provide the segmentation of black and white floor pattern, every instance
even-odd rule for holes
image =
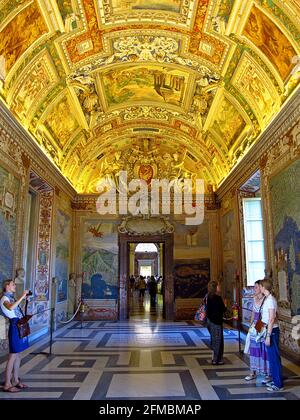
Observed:
[[[73,322],[55,332],[51,356],[36,353],[49,351],[48,337],[42,340],[23,353],[21,372],[22,379],[29,387],[21,392],[11,393],[0,392],[0,399],[33,399],[50,400],[54,399],[79,400],[183,400],[264,399],[300,399],[300,367],[283,358],[285,381],[285,391],[271,393],[262,385],[260,380],[245,382],[244,378],[248,373],[248,358],[239,352],[237,331],[225,329],[225,343],[224,366],[212,366],[208,331],[191,322],[170,322],[136,319],[125,322],[83,322]],[[0,365],[2,377],[6,361],[4,358]]]

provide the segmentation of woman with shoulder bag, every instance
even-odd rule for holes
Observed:
[[[251,334],[252,329],[256,332],[255,327],[256,322],[260,319],[261,313],[263,306],[265,297],[261,290],[261,280],[257,280],[255,283],[254,289],[253,308],[251,316],[249,332],[250,332],[250,343],[249,347],[250,359],[250,369],[251,373],[245,377],[245,381],[250,381],[256,379],[257,375],[261,374],[265,375],[265,381],[269,381],[270,379],[269,375],[270,373],[269,365],[267,356],[267,352],[264,341],[257,341],[256,336]]]
[[[262,310],[262,321],[267,327],[267,332],[266,336],[265,341],[272,378],[272,382],[266,382],[267,390],[275,392],[283,390],[283,386],[282,369],[281,360],[279,350],[279,327],[277,317],[277,302],[275,298],[272,294],[272,282],[265,278],[262,282],[262,291],[265,297],[265,301]]]
[[[18,300],[15,300],[14,295],[17,286],[13,280],[6,280],[3,284],[3,290],[0,302],[1,311],[4,316],[9,319],[9,329],[8,333],[9,347],[9,355],[7,365],[5,371],[5,383],[2,391],[14,393],[18,392],[22,389],[28,387],[20,381],[19,376],[20,361],[21,363],[20,353],[29,347],[28,341],[28,337],[20,338],[17,323],[23,316],[18,305],[25,299],[29,291],[25,290],[22,295]],[[13,381],[11,380],[13,375]]]

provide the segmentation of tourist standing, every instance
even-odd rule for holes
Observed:
[[[226,307],[221,296],[217,294],[218,292],[218,283],[215,281],[210,281],[208,284],[207,307],[207,324],[208,330],[211,336],[211,344],[213,352],[212,365],[223,365],[224,340],[223,331],[223,316],[226,311]]]
[[[22,389],[28,387],[22,383],[19,377],[19,371],[21,359],[20,353],[29,347],[28,341],[28,337],[20,338],[17,326],[17,322],[23,316],[19,307],[19,305],[24,298],[25,300],[29,290],[25,290],[22,295],[18,300],[15,300],[14,295],[16,291],[16,283],[12,280],[6,280],[3,284],[3,290],[0,302],[1,311],[4,316],[9,319],[9,329],[8,333],[9,347],[9,353],[8,360],[5,371],[5,381],[3,391],[13,393],[18,392]]]
[[[256,342],[255,336],[250,335],[250,343],[249,347],[250,357],[250,374],[245,377],[245,381],[250,381],[256,379],[257,375],[261,374],[265,375],[265,381],[269,381],[269,364],[267,356],[267,351],[264,341]],[[253,308],[250,321],[250,326],[255,325],[259,318],[260,319],[264,301],[265,297],[262,291],[261,286],[262,280],[257,280],[254,285],[254,289]]]
[[[277,316],[277,302],[275,298],[272,294],[273,285],[269,279],[262,280],[261,289],[265,297],[265,300],[262,309],[262,321],[267,327],[267,331],[265,341],[272,379],[272,382],[267,383],[267,390],[276,392],[282,390],[283,388],[282,368],[279,347],[279,334],[280,334]]]

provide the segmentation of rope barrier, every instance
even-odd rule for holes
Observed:
[[[58,319],[58,323],[63,324],[67,324],[73,320],[77,314],[81,306],[82,302],[80,302],[77,309],[76,310],[74,314],[69,320],[65,321],[59,321]]]

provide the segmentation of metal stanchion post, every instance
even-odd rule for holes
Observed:
[[[241,333],[240,335],[241,325],[240,319],[239,317],[238,324],[238,335],[239,349],[239,353],[243,353],[241,349]]]
[[[54,308],[51,308],[51,312],[50,325],[50,341],[49,352],[49,356],[53,355],[52,354],[52,350],[53,336],[53,330],[54,314]]]
[[[81,300],[80,312],[81,328],[82,330],[83,326],[83,318],[85,309],[83,300]]]

